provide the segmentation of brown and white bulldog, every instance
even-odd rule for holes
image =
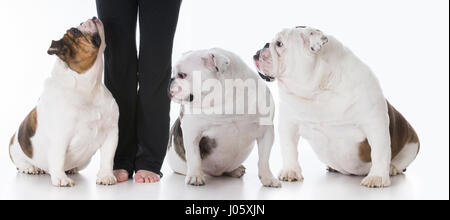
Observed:
[[[253,57],[262,78],[268,81],[278,80],[280,96],[279,130],[284,166],[279,178],[286,181],[303,180],[302,171],[298,161],[298,155],[297,146],[300,136],[308,140],[321,161],[329,166],[330,170],[334,170],[344,174],[367,175],[362,181],[362,185],[370,187],[385,187],[390,185],[390,175],[397,175],[403,172],[417,156],[419,149],[419,139],[413,128],[393,106],[387,102],[376,77],[367,65],[336,39],[314,28],[301,26],[293,29],[286,29],[277,34],[274,40],[268,44]]]
[[[86,166],[97,150],[101,148],[101,163],[97,184],[111,185],[116,183],[116,179],[113,174],[113,161],[118,139],[118,120],[119,114],[118,107],[112,95],[102,83],[103,65],[103,52],[106,46],[103,25],[101,21],[95,17],[74,28],[69,29],[60,41],[53,41],[48,51],[48,55],[57,55],[57,60],[50,77],[45,82],[44,89],[36,106],[25,119],[11,139],[9,150],[11,158],[20,173],[33,174],[50,173],[52,184],[56,186],[73,186],[74,182],[66,175],[75,173]]]

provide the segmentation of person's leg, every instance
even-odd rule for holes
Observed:
[[[136,182],[142,183],[155,182],[159,181],[160,175],[162,175],[160,171],[167,149],[170,119],[170,101],[167,94],[167,89],[171,73],[171,65],[173,41],[176,29],[181,0],[140,0],[139,5],[140,37],[139,72],[138,76],[139,86],[136,125],[137,123],[138,151],[134,170],[138,171],[135,176]]]
[[[115,174],[119,181],[125,181],[133,175],[135,158],[137,150],[135,123],[137,96],[137,74],[138,64],[136,42],[136,29],[138,8],[138,4],[137,0],[96,0],[98,16],[104,24],[106,41],[105,60],[105,74],[104,81],[106,86],[112,93],[118,104],[120,113],[119,126],[119,141],[114,161]]]

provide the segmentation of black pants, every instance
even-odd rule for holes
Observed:
[[[170,122],[170,101],[167,94],[167,89],[171,73],[171,62],[173,41],[178,19],[181,0],[96,0],[98,15],[104,24],[107,46],[105,52],[105,84],[115,98],[120,110],[119,129],[119,142],[114,161],[114,169],[124,169],[128,171],[131,177],[134,171],[146,170],[161,174],[160,170],[167,150],[167,145]],[[138,14],[139,12],[140,36],[140,42],[139,55],[137,55],[136,36],[136,29]]]

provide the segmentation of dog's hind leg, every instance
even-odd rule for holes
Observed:
[[[398,155],[396,155],[394,159],[391,161],[390,174],[391,176],[395,176],[401,174],[406,171],[406,169],[416,157],[418,153],[419,149],[419,143],[407,143],[403,148]]]
[[[33,175],[45,174],[45,171],[42,170],[35,166],[31,164],[27,158],[27,157],[23,152],[17,140],[13,140],[14,138],[11,141],[9,151],[12,162],[14,163],[19,173],[21,173]]]
[[[78,168],[74,168],[72,169],[64,172],[68,175],[74,175],[79,173],[79,169]]]
[[[46,172],[32,165],[28,165],[28,167],[26,168],[19,168],[18,166],[18,172],[25,174],[33,175],[37,175],[46,174]]]
[[[333,173],[340,173],[340,172],[336,170],[329,166],[328,165],[327,170],[328,172]]]
[[[21,158],[15,157],[14,159],[14,163],[16,167],[18,172],[20,173],[32,175],[36,175],[45,174],[45,171],[31,164],[26,160]]]
[[[89,161],[82,165],[65,171],[67,175],[73,175],[77,174],[81,171],[85,169],[90,163],[90,159]]]
[[[240,166],[236,169],[230,172],[228,172],[224,173],[224,176],[227,176],[235,178],[240,178],[245,175],[246,171],[246,168],[242,165]]]

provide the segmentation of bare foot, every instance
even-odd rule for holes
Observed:
[[[155,183],[160,181],[160,175],[157,174],[153,172],[144,170],[141,170],[137,171],[134,177],[136,183]]]
[[[124,169],[120,169],[118,170],[114,170],[113,173],[117,180],[118,183],[123,182],[128,181],[129,177],[129,173],[125,170]]]

